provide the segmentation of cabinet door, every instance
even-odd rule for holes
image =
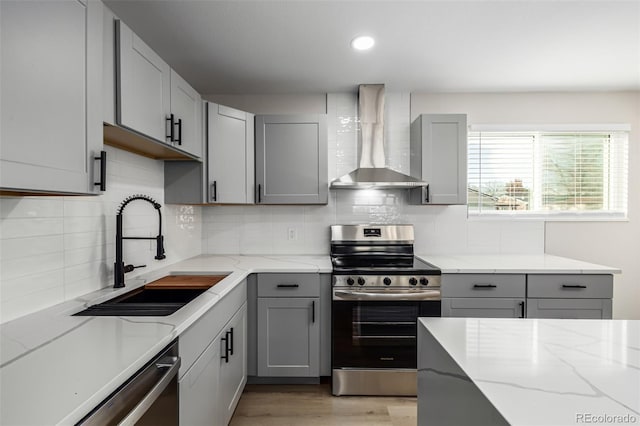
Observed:
[[[527,318],[534,318],[578,319],[612,319],[612,299],[543,299],[529,298],[527,301]]]
[[[258,376],[269,377],[319,377],[319,344],[320,340],[319,313],[319,298],[258,298]]]
[[[328,200],[327,129],[326,115],[305,115],[277,116],[267,115],[265,116],[256,116],[255,122],[256,142],[256,169],[257,203],[270,204],[326,204]]]
[[[239,400],[246,383],[247,373],[247,308],[245,304],[241,310],[236,313],[234,317],[227,326],[224,332],[224,336],[227,340],[221,345],[221,351],[227,351],[228,357],[220,358],[220,385],[219,408],[220,416],[224,424],[228,424]]]
[[[178,75],[175,71],[171,70],[171,112],[174,116],[174,146],[198,157],[202,156],[203,141],[201,131],[201,111],[202,105],[201,96],[183,79]]]
[[[509,298],[442,298],[442,317],[449,317],[494,318],[524,318],[525,312],[525,302],[524,298],[511,299]]]
[[[216,203],[223,203],[244,204],[253,202],[253,115],[242,111],[213,103],[208,103],[208,132],[209,202]]]
[[[411,124],[411,156],[410,165],[411,175],[426,181],[429,186],[412,190],[411,196],[413,203],[426,204],[467,204],[467,129],[466,114],[422,114]]]
[[[0,1],[0,49],[2,69],[0,73],[1,100],[0,112],[0,189],[70,193],[93,193],[97,191],[94,181],[94,159],[102,148],[101,96],[102,80],[102,4],[98,2],[80,2],[75,0],[55,1]]]
[[[219,389],[220,371],[220,353],[221,341],[219,335],[199,357],[188,372],[179,380],[179,408],[180,424],[193,426],[216,425],[227,425],[218,408],[218,401],[222,394]]]
[[[128,27],[121,21],[116,21],[116,28],[118,53],[117,98],[117,119],[119,124],[132,130],[160,141],[166,142],[169,130],[167,120],[170,113],[170,67]]]

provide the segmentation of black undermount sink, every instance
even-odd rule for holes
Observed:
[[[85,310],[74,314],[74,316],[167,316],[172,314],[190,302],[205,291],[207,289],[175,289],[153,288],[140,288],[97,305],[91,306]]]

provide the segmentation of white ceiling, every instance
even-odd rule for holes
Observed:
[[[640,90],[640,0],[626,1],[524,1],[514,0],[492,1],[283,1],[105,0],[108,6],[162,57],[200,92],[206,94],[308,93],[352,91],[361,83],[385,83],[389,90],[435,92],[461,91]],[[377,45],[369,52],[354,52],[348,44],[358,33],[375,36]]]

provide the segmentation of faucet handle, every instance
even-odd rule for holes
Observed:
[[[132,271],[135,269],[139,268],[146,267],[146,265],[141,265],[135,266],[131,264],[124,266],[124,272],[127,273]]]

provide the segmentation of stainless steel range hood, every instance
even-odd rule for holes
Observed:
[[[387,167],[384,152],[384,84],[359,85],[359,114],[361,129],[361,151],[359,168],[331,182],[330,187],[337,189],[357,189],[378,188],[382,189],[401,188],[411,188],[427,186],[426,182],[411,176],[398,172]]]

